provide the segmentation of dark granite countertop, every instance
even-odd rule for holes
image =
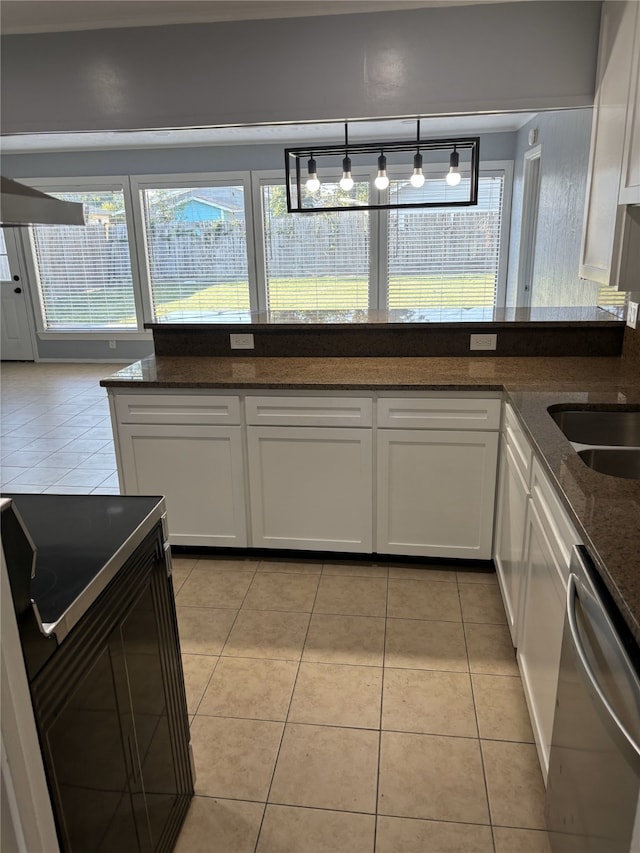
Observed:
[[[354,324],[374,328],[404,327],[408,324],[452,325],[458,328],[461,324],[490,324],[498,328],[515,324],[539,326],[561,324],[565,327],[598,324],[620,325],[624,321],[619,308],[613,307],[607,310],[596,307],[536,307],[528,308],[516,307],[498,308],[491,306],[466,308],[443,306],[435,306],[428,308],[322,310],[275,310],[260,312],[245,310],[228,310],[212,311],[205,319],[201,313],[195,314],[191,322],[188,316],[175,317],[170,314],[150,323],[145,323],[145,328],[182,333],[186,330],[240,326],[245,327],[249,325],[259,327],[261,331],[276,330],[280,327],[337,327]]]
[[[162,358],[150,357],[121,370],[101,382],[105,387],[134,389],[153,388],[267,389],[392,391],[427,390],[460,391],[505,391],[531,440],[539,458],[558,491],[605,584],[636,641],[640,644],[640,481],[616,478],[588,469],[546,411],[549,405],[560,403],[615,405],[640,403],[640,373],[636,362],[622,358],[329,358],[278,358],[186,357]]]

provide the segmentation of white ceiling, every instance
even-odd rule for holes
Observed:
[[[0,7],[0,21],[3,34],[13,34],[193,23],[359,13],[493,2],[510,2],[508,0],[95,0],[2,0]]]
[[[312,141],[319,144],[338,143],[344,141],[344,122],[332,122],[323,124],[264,125],[210,128],[181,128],[162,130],[39,134],[28,134],[2,137],[0,144],[3,154],[116,149],[182,147],[222,145],[266,144],[297,145]],[[460,116],[440,116],[421,119],[421,139],[451,136],[465,136],[496,132],[517,130],[533,117],[533,113],[513,113],[507,114]],[[349,138],[351,142],[393,139],[398,140],[414,139],[416,135],[416,118],[349,122]]]

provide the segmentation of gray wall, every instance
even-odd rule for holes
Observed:
[[[527,2],[441,7],[383,13],[5,36],[2,40],[2,133],[104,130],[384,117],[490,111],[531,110],[591,105],[593,98],[601,3],[588,0],[531,1]]]
[[[517,133],[516,144],[507,303],[514,306],[516,298],[521,226],[524,153],[529,149],[528,136],[530,128],[538,129],[538,143],[542,143],[538,219],[531,299],[532,306],[570,306],[594,304],[597,285],[580,279],[578,275],[591,127],[592,108],[541,113]]]

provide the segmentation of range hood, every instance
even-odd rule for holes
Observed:
[[[20,226],[36,224],[85,225],[83,204],[59,200],[42,192],[10,179],[1,176],[0,181],[0,226]]]

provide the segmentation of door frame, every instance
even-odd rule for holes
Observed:
[[[541,174],[541,166],[542,144],[538,144],[524,153],[523,172],[523,194],[520,239],[516,303],[517,307],[530,307],[534,273]]]
[[[18,273],[23,292],[26,310],[26,316],[29,335],[29,342],[31,349],[31,358],[32,362],[38,362],[39,358],[35,325],[35,321],[30,283],[26,273],[27,267],[24,257],[23,228],[6,227],[2,230],[7,250],[7,259],[9,264],[11,278]],[[28,361],[30,359],[19,359]]]

